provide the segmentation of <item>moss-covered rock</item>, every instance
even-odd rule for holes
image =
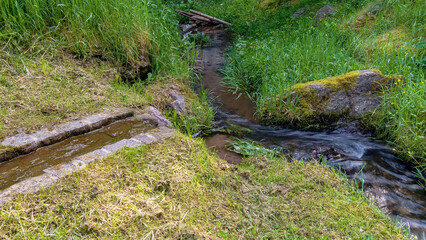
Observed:
[[[401,76],[385,76],[379,70],[374,69],[370,70],[354,71],[338,76],[294,85],[283,101],[291,101],[293,104],[293,111],[294,115],[289,115],[293,119],[287,119],[283,116],[284,120],[290,122],[298,122],[324,125],[328,125],[336,122],[340,120],[354,120],[359,119],[371,111],[379,109],[381,104],[381,97],[382,87],[391,83],[396,79],[401,78]]]

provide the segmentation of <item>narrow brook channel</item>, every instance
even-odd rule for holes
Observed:
[[[147,124],[130,118],[113,123],[91,132],[78,136],[70,138],[58,143],[38,149],[34,152],[24,155],[18,157],[6,162],[0,163],[0,191],[10,186],[25,179],[43,174],[43,170],[61,163],[69,162],[74,158],[101,148],[106,145],[112,144],[123,139],[130,138],[154,128]]]
[[[385,144],[370,140],[366,137],[334,131],[330,132],[311,132],[282,128],[276,128],[259,125],[258,121],[254,118],[255,106],[249,98],[243,95],[239,98],[228,92],[222,84],[222,75],[218,72],[223,66],[225,60],[223,56],[225,48],[231,44],[231,39],[223,29],[206,28],[201,30],[212,39],[212,43],[203,49],[200,56],[203,62],[204,67],[201,73],[204,86],[210,93],[215,102],[213,106],[217,109],[216,123],[220,128],[232,124],[250,129],[252,132],[245,137],[261,143],[270,148],[277,149],[299,159],[307,157],[316,157],[321,154],[326,155],[328,164],[338,167],[352,179],[363,181],[363,189],[374,197],[376,202],[381,209],[393,219],[397,220],[409,225],[412,233],[422,239],[423,232],[426,232],[426,191],[417,182],[413,168],[397,158]],[[219,156],[231,163],[236,164],[241,163],[241,156],[225,149],[226,140],[231,136],[221,134],[217,134],[206,138],[206,146],[216,148]]]

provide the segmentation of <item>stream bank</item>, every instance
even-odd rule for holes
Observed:
[[[309,132],[283,128],[260,126],[254,116],[255,108],[253,102],[243,94],[240,96],[229,93],[222,83],[223,76],[219,72],[225,61],[223,54],[225,49],[231,42],[230,38],[224,30],[212,28],[200,29],[212,39],[212,43],[203,49],[201,55],[204,65],[202,73],[204,87],[210,91],[217,112],[216,119],[216,128],[226,128],[231,124],[250,129],[251,133],[245,134],[244,137],[285,153],[296,159],[326,159],[328,164],[340,169],[351,179],[357,180],[367,196],[374,200],[378,207],[396,221],[402,221],[403,227],[409,227],[412,233],[420,237],[426,230],[426,191],[418,183],[414,173],[415,169],[392,154],[392,150],[384,144],[379,142],[374,142],[366,137],[336,131],[322,132]],[[206,138],[207,147],[217,147],[219,156],[232,163],[240,163],[241,161],[236,154],[226,150],[228,135],[218,134]]]

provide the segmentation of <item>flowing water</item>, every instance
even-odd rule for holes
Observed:
[[[399,160],[385,144],[373,141],[364,136],[346,133],[338,130],[330,132],[310,132],[284,128],[270,127],[259,125],[258,120],[254,117],[255,107],[252,101],[243,94],[239,97],[226,91],[226,87],[222,85],[222,76],[218,71],[224,64],[223,54],[225,49],[231,42],[225,31],[211,28],[202,29],[212,40],[212,44],[202,49],[201,56],[204,65],[202,75],[204,87],[209,90],[217,108],[216,124],[220,127],[225,127],[231,124],[247,128],[253,131],[244,137],[257,141],[268,147],[287,153],[297,159],[316,158],[323,156],[327,159],[327,163],[338,167],[351,178],[359,180],[365,192],[374,197],[378,206],[393,219],[402,220],[403,224],[409,225],[412,233],[420,237],[426,230],[426,191],[417,183],[417,179],[413,173],[414,169],[405,163]],[[237,164],[241,162],[241,156],[227,150],[225,146],[228,135],[218,134],[206,138],[206,145],[217,149],[219,156],[231,163]]]
[[[74,158],[101,148],[106,145],[112,144],[121,140],[130,138],[153,128],[149,125],[131,118],[119,121],[92,132],[82,135],[70,138],[55,144],[41,148],[27,155],[23,155],[6,162],[0,163],[0,191],[16,183],[28,178],[41,175],[44,169],[54,166],[61,163],[69,162]]]

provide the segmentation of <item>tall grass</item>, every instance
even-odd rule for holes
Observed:
[[[426,167],[426,118],[425,51],[425,13],[423,1],[386,0],[382,1],[319,1],[303,0],[297,5],[293,6],[285,1],[276,9],[266,9],[259,6],[259,1],[226,0],[228,1],[212,1],[199,7],[205,11],[233,22],[232,30],[237,34],[234,46],[229,49],[228,63],[224,71],[226,78],[225,82],[234,91],[245,91],[256,100],[258,111],[264,119],[273,122],[279,122],[290,115],[295,108],[281,98],[296,83],[311,81],[338,75],[355,70],[377,68],[386,74],[403,74],[404,80],[384,90],[384,98],[381,111],[375,113],[371,123],[381,138],[394,142],[394,150],[420,166]],[[328,3],[336,7],[336,14],[325,20],[316,22],[312,19],[316,10]],[[362,26],[358,27],[354,24],[362,13],[374,7],[379,12]],[[300,7],[306,7],[308,11],[301,17],[295,20],[291,15]]]
[[[186,65],[182,59],[178,49],[180,40],[177,28],[178,23],[171,10],[163,5],[160,0],[143,0],[139,1],[125,0],[2,0],[0,4],[0,42],[2,46],[8,53],[25,54],[44,54],[54,50],[63,50],[74,53],[76,57],[98,57],[115,63],[127,71],[137,72],[144,62],[152,61],[154,72],[167,72],[173,74],[188,74]]]

